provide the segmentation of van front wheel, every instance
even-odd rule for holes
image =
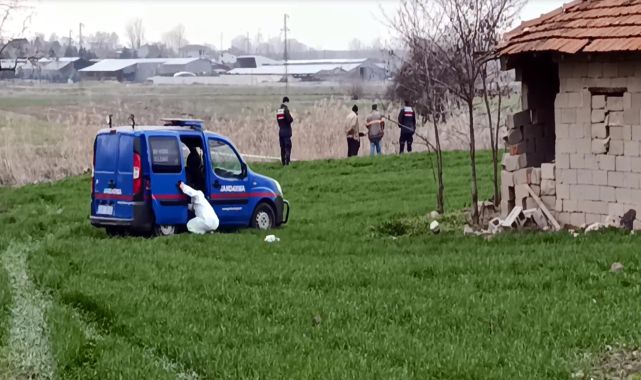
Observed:
[[[155,225],[154,230],[156,236],[170,236],[175,234],[176,230],[175,226],[171,225]]]
[[[260,203],[256,208],[253,214],[251,223],[253,228],[256,228],[262,230],[268,230],[272,228],[276,225],[275,220],[275,213],[273,209],[269,204],[265,203]]]

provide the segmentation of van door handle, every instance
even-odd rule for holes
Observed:
[[[112,178],[112,180],[109,180],[108,186],[111,188],[114,188],[115,186],[115,182]]]
[[[218,180],[215,180],[212,186],[217,189],[220,189],[221,187],[221,185]]]

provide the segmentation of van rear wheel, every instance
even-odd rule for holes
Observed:
[[[176,232],[176,227],[172,225],[155,225],[154,228],[154,232],[156,236],[171,236],[175,234]]]
[[[253,214],[252,219],[252,227],[262,230],[268,230],[272,228],[276,225],[275,218],[275,213],[273,208],[269,204],[265,203],[260,203],[256,208]]]

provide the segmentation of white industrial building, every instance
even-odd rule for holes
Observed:
[[[171,76],[179,72],[189,72],[199,75],[211,75],[212,71],[212,62],[206,59],[194,58],[145,58],[143,59],[107,59],[101,60],[90,66],[79,70],[83,79],[107,80],[112,79],[122,81],[143,82],[154,75]]]
[[[245,64],[228,72],[229,75],[275,76],[282,77],[286,75],[303,80],[333,80],[342,79],[383,80],[387,78],[388,74],[385,65],[370,59],[329,59],[307,60],[289,60],[286,65],[283,61],[274,61],[260,56],[246,57],[239,57],[239,61],[243,60]],[[249,64],[253,60],[253,64]]]

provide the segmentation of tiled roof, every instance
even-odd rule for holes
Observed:
[[[579,53],[641,51],[641,0],[577,0],[558,9],[533,20],[522,23],[518,28],[506,34],[498,49],[498,55],[504,56],[530,52],[542,52],[546,51],[573,54]]]

